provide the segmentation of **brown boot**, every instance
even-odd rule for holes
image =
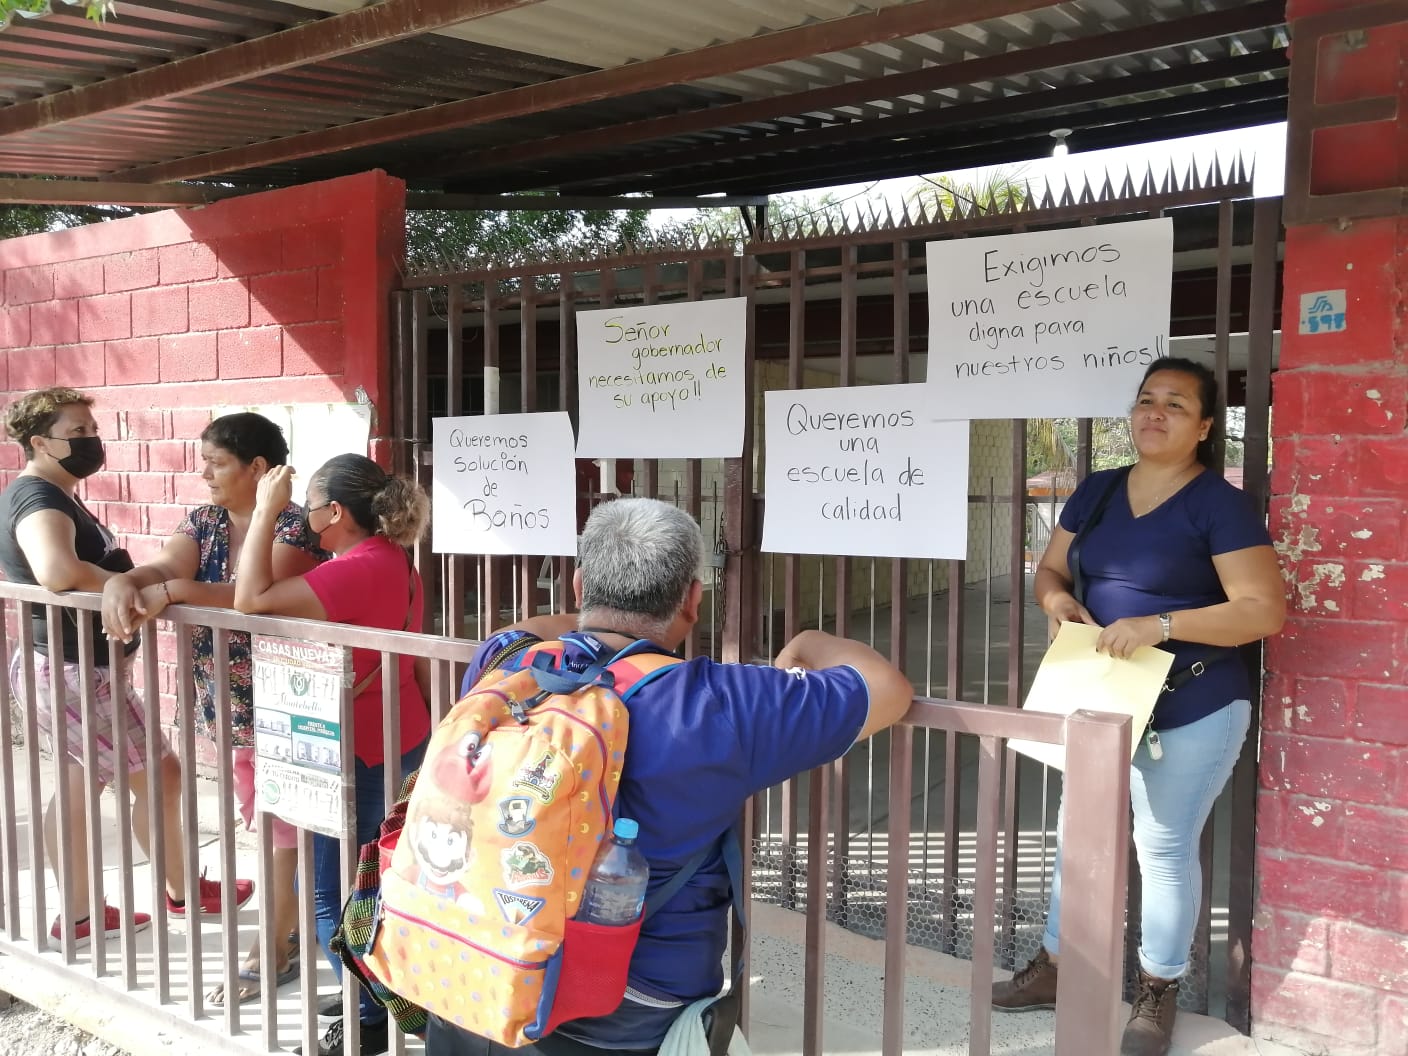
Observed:
[[[1052,1009],[1056,1008],[1057,965],[1051,961],[1047,952],[1043,947],[1032,960],[1009,980],[995,983],[992,989],[992,1009],[1004,1012],[1020,1012],[1041,1009]]]
[[[1148,974],[1141,969],[1139,973],[1139,988],[1134,1001],[1131,1016],[1123,1035],[1119,1056],[1165,1056],[1170,1051],[1179,989],[1179,980],[1162,979]]]

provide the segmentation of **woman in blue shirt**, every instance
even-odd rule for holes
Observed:
[[[1237,647],[1279,632],[1286,612],[1283,581],[1263,518],[1244,494],[1207,466],[1214,448],[1216,381],[1209,369],[1188,359],[1164,358],[1149,365],[1131,414],[1130,429],[1139,458],[1132,466],[1091,474],[1068,501],[1035,576],[1035,593],[1053,632],[1065,620],[1103,627],[1096,648],[1122,659],[1141,646],[1158,646],[1174,653],[1170,684],[1156,704],[1149,731],[1135,731],[1141,739],[1131,770],[1132,827],[1143,881],[1139,989],[1121,1047],[1122,1056],[1164,1056],[1171,1044],[1179,978],[1186,972],[1202,888],[1198,846],[1208,814],[1235,766],[1250,723],[1251,686]],[[1042,951],[1012,979],[993,986],[993,1007],[1004,1012],[1055,1007],[1061,867],[1058,854]]]

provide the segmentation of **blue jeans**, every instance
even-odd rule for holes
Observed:
[[[1250,723],[1250,701],[1240,700],[1192,724],[1159,732],[1164,757],[1156,761],[1149,756],[1147,741],[1141,741],[1131,768],[1131,800],[1133,811],[1133,831],[1142,882],[1140,963],[1145,972],[1162,979],[1178,978],[1185,973],[1200,906],[1202,880],[1199,847],[1202,831],[1213,806],[1234,768]],[[1060,823],[1058,819],[1058,846],[1043,944],[1049,953],[1059,955],[1058,927],[1061,892]]]
[[[313,884],[317,939],[340,982],[343,970],[341,962],[330,950],[329,942],[340,921],[343,907],[343,887],[340,840],[316,833],[313,837]],[[384,765],[368,766],[358,758],[355,762],[355,822],[356,842],[359,847],[377,838],[387,810],[383,795]],[[360,1018],[363,1023],[376,1024],[386,1020],[387,1012],[364,991],[360,995]],[[401,756],[401,773],[403,777],[420,766],[428,741]]]

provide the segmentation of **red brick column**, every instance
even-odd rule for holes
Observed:
[[[1408,534],[1404,522],[1408,475],[1408,336],[1404,318],[1408,278],[1408,218],[1358,218],[1290,227],[1286,236],[1283,335],[1273,403],[1272,532],[1287,568],[1291,609],[1285,632],[1269,644],[1258,807],[1258,899],[1253,946],[1253,1032],[1307,1048],[1346,1056],[1408,1054],[1408,592]],[[1312,192],[1326,194],[1402,185],[1408,164],[1402,121],[1317,133],[1310,173]],[[1374,96],[1398,96],[1400,113],[1408,113],[1404,76],[1408,24],[1371,30],[1366,38],[1328,37],[1322,47],[1317,101],[1324,103]],[[1302,295],[1344,290],[1345,330],[1300,334]],[[1357,5],[1300,1],[1289,5],[1292,19]]]

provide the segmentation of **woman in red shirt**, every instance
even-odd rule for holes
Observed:
[[[309,480],[304,515],[312,540],[335,557],[303,575],[274,582],[272,552],[277,516],[291,498],[291,470],[286,466],[272,467],[259,482],[255,507],[235,580],[235,607],[243,612],[315,619],[386,630],[420,632],[423,612],[422,584],[407,549],[420,539],[428,522],[429,501],[418,484],[390,475],[368,457],[350,454],[336,456],[317,470]],[[382,731],[382,672],[379,651],[358,649],[353,652],[356,839],[359,846],[375,838],[386,808],[382,795],[385,758]],[[339,840],[314,835],[313,879],[318,939],[340,979],[341,963],[327,949],[343,905]],[[419,767],[430,729],[429,713],[411,656],[399,658],[401,772]],[[361,1008],[361,1053],[384,1053],[387,1043],[386,1012],[363,992]],[[319,1053],[343,1053],[341,1022],[331,1027],[319,1046]]]

